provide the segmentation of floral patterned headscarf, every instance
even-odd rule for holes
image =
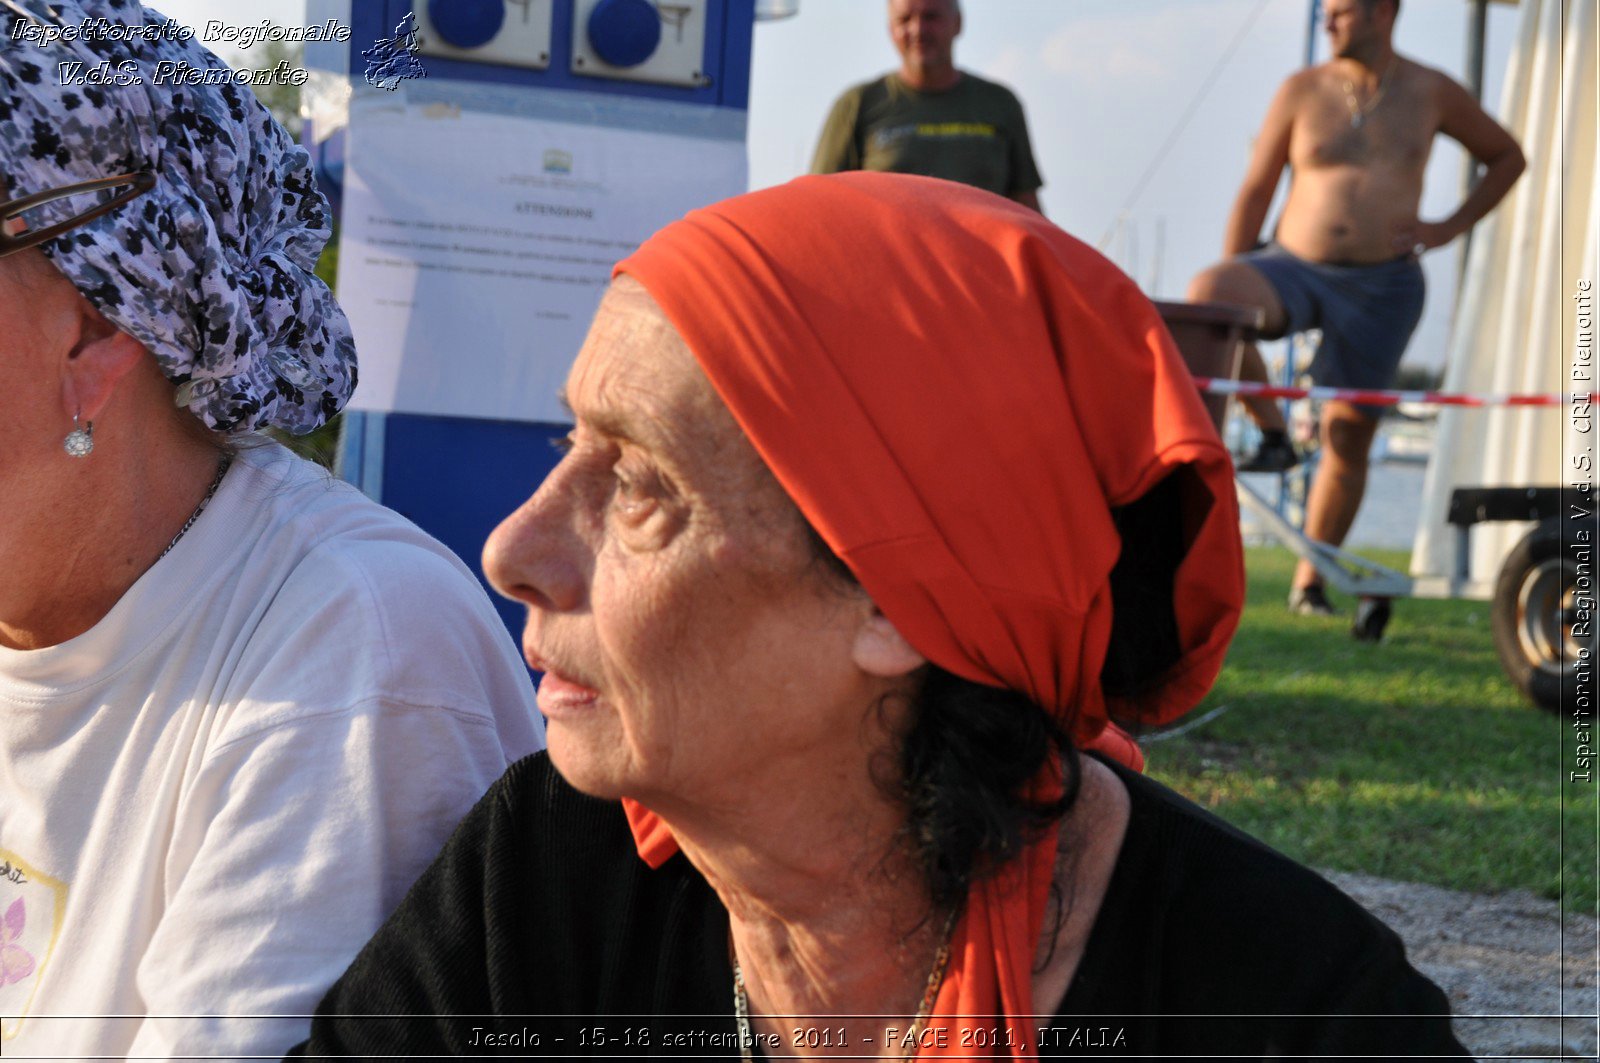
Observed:
[[[211,52],[170,32],[167,19],[131,0],[0,0],[0,174],[12,199],[102,177],[149,170],[158,178],[155,187],[129,204],[39,246],[107,320],[148,347],[177,389],[176,400],[217,431],[238,431],[271,426],[294,432],[312,431],[337,413],[356,386],[355,350],[347,317],[312,268],[330,235],[329,205],[315,186],[309,157],[246,88],[229,78],[203,85],[175,73],[228,68]],[[86,206],[80,198],[38,208],[41,225],[64,221]]]

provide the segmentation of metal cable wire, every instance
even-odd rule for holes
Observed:
[[[1260,0],[1206,77],[1198,92],[1193,95],[1187,108],[1115,215],[1119,219],[1134,205],[1190,123],[1225,68],[1272,0]],[[1096,245],[1097,250],[1104,252],[1116,229],[1117,222],[1113,221]]]

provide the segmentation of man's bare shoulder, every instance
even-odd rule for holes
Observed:
[[[1303,68],[1288,76],[1279,86],[1270,104],[1267,119],[1269,125],[1276,123],[1293,124],[1305,107],[1324,90],[1325,71],[1319,66]]]
[[[1333,59],[1310,67],[1302,68],[1284,81],[1280,92],[1313,92],[1327,88],[1341,89],[1348,76],[1345,70]],[[1390,81],[1407,80],[1418,86],[1437,91],[1444,91],[1452,88],[1466,90],[1446,73],[1396,53],[1395,68],[1390,75]]]
[[[1396,53],[1393,69],[1380,81],[1387,84],[1383,92],[1392,99],[1403,97],[1408,99],[1412,113],[1422,116],[1438,116],[1462,99],[1471,99],[1466,89],[1446,73]],[[1298,71],[1285,80],[1279,90],[1277,105],[1287,107],[1297,116],[1301,113],[1302,105],[1310,106],[1330,95],[1340,97],[1347,92],[1348,71],[1335,60],[1330,60]]]
[[[1326,63],[1300,69],[1285,79],[1278,89],[1278,97],[1286,102],[1297,103],[1315,92],[1328,80],[1330,64]]]
[[[1396,55],[1397,66],[1396,75],[1410,80],[1423,90],[1436,97],[1453,92],[1467,92],[1464,86],[1443,71],[1402,56]]]

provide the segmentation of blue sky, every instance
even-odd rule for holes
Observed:
[[[1046,181],[1042,203],[1052,220],[1093,244],[1114,229],[1109,251],[1157,297],[1180,297],[1187,279],[1217,256],[1225,218],[1267,102],[1277,84],[1303,61],[1310,0],[966,0],[965,34],[956,42],[959,65],[1013,86],[1027,107],[1038,160]],[[842,88],[890,69],[895,58],[887,37],[883,4],[874,0],[800,0],[799,16],[757,27],[752,79],[749,140],[752,186],[768,186],[803,172],[829,104]],[[1461,78],[1465,66],[1467,0],[1405,0],[1396,45],[1405,54]],[[1407,361],[1437,366],[1445,355],[1457,256],[1451,247],[1429,257],[1430,303]],[[304,0],[157,0],[152,6],[196,27],[209,18],[303,24]],[[1115,230],[1125,201],[1236,34],[1249,23],[1249,31],[1160,168]],[[1441,139],[1430,167],[1423,217],[1438,219],[1453,209],[1459,190],[1461,153]],[[1486,101],[1493,112],[1516,26],[1516,7],[1494,3],[1490,15]],[[1164,249],[1157,267],[1158,228]],[[1319,58],[1327,53],[1319,32]]]

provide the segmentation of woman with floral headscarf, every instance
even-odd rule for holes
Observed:
[[[158,85],[152,71],[163,61],[220,68],[214,56],[171,35],[126,32],[163,21],[130,0],[0,0],[0,619],[0,1054],[67,1058],[278,1053],[305,1033],[306,1013],[442,843],[449,829],[507,764],[542,744],[527,674],[468,569],[419,530],[252,431],[267,427],[309,432],[340,409],[356,379],[347,319],[311,269],[328,235],[327,204],[314,187],[307,157],[245,89]],[[139,76],[119,85],[64,87],[62,65],[102,63]],[[30,37],[26,23],[79,31]]]
[[[499,590],[529,605],[523,652],[537,670],[551,748],[508,771],[323,1003],[304,1055],[432,1055],[512,1046],[533,1053],[1019,1057],[1101,1052],[1139,1057],[1459,1054],[1442,994],[1408,965],[1399,939],[1332,886],[1137,773],[1138,752],[1112,720],[1163,723],[1191,708],[1215,680],[1243,601],[1243,568],[1230,462],[1153,307],[1115,267],[1032,212],[980,191],[924,178],[860,173],[806,178],[690,213],[622,262],[566,384],[576,424],[565,460],[489,541],[485,567]]]

